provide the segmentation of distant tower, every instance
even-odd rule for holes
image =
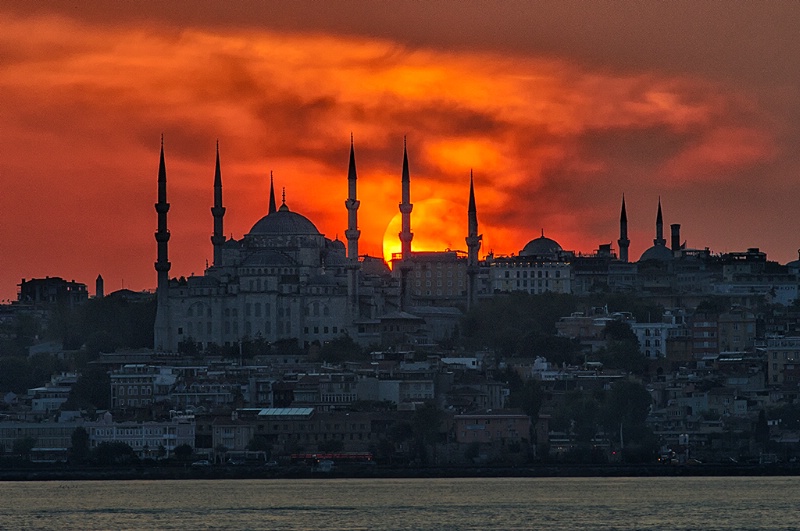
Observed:
[[[411,258],[411,244],[413,237],[411,230],[411,214],[413,207],[410,201],[410,177],[407,150],[407,144],[404,136],[404,148],[402,178],[402,201],[398,207],[402,215],[402,229],[399,234],[399,238],[401,242],[401,258],[400,269],[401,275],[400,298],[400,309],[403,310],[407,307],[410,294],[408,287],[408,276],[411,266],[410,262]]]
[[[157,260],[154,267],[157,272],[157,307],[154,331],[154,351],[159,352],[168,351],[171,346],[169,308],[169,272],[171,265],[168,259],[168,243],[170,236],[167,226],[167,213],[170,206],[167,200],[166,177],[163,138],[162,134],[162,138],[158,176],[158,201],[155,205],[155,209],[158,215],[158,229],[154,236],[157,242]]]
[[[97,280],[96,278],[95,296],[96,300],[104,297],[104,281],[101,275],[98,275]]]
[[[629,253],[628,253],[630,242],[628,238],[627,222],[627,218],[624,194],[623,194],[620,218],[620,235],[618,243],[620,254],[620,261],[627,263],[629,260]]]
[[[348,243],[347,254],[348,262],[347,266],[348,272],[348,293],[351,317],[356,320],[359,316],[359,299],[358,286],[359,282],[358,275],[359,270],[358,241],[361,233],[358,228],[357,213],[361,201],[357,200],[357,177],[353,137],[351,132],[351,144],[348,175],[348,197],[345,203],[348,214],[348,227],[345,234]]]
[[[477,276],[479,271],[478,254],[483,236],[478,234],[478,225],[473,182],[473,175],[471,169],[470,174],[470,186],[468,212],[468,235],[465,240],[468,248],[467,267],[468,282],[467,291],[467,310],[471,309],[476,302],[477,298]]]
[[[680,236],[680,232],[681,224],[670,224],[671,232],[671,249],[674,253],[681,250]]]
[[[223,218],[226,210],[223,205],[222,194],[222,187],[219,152],[219,142],[217,142],[216,151],[216,161],[214,183],[214,206],[210,209],[214,220],[213,227],[213,234],[210,239],[213,245],[213,266],[220,266],[222,262],[222,247],[226,240],[223,228]]]
[[[663,220],[661,202],[659,196],[658,207],[656,222],[656,237],[654,240],[655,245],[665,246],[666,242],[663,236]]]
[[[270,188],[269,203],[269,207],[268,214],[271,214],[277,212],[276,204],[274,188],[273,177],[272,171],[270,171]]]

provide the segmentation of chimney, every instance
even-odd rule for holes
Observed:
[[[671,224],[671,250],[674,252],[679,251],[681,247],[680,240],[680,224]]]

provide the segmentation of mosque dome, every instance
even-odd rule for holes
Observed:
[[[317,236],[321,234],[313,223],[307,218],[297,213],[291,211],[284,203],[278,210],[267,215],[260,219],[252,228],[249,233],[251,235],[264,235],[268,236],[287,235],[312,235]]]
[[[664,245],[656,244],[646,250],[641,256],[639,260],[641,262],[652,260],[663,262],[669,262],[674,258],[671,250]]]
[[[800,269],[800,249],[798,249],[798,254],[799,256],[797,260],[791,261],[786,264],[787,268],[791,269],[789,270],[799,271]]]
[[[541,236],[528,242],[518,255],[523,256],[531,256],[556,255],[563,250],[560,244],[553,240],[544,236],[543,231]]]

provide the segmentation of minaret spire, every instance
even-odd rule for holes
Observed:
[[[627,215],[626,211],[625,198],[623,193],[620,220],[620,236],[618,242],[620,254],[619,259],[623,262],[629,262],[629,250],[630,240],[628,239],[627,222]]]
[[[359,316],[358,271],[359,267],[358,244],[360,233],[358,226],[357,212],[361,202],[357,198],[357,177],[353,135],[351,131],[351,141],[348,174],[348,197],[344,203],[348,212],[348,227],[345,234],[348,244],[347,250],[348,266],[348,289],[350,302],[351,316],[356,320]]]
[[[478,234],[478,229],[477,212],[475,200],[473,177],[473,173],[470,169],[470,185],[468,209],[468,234],[466,238],[466,242],[468,250],[467,265],[468,284],[467,289],[467,309],[469,310],[475,304],[477,296],[477,277],[479,270],[478,254],[483,236]]]
[[[399,234],[399,238],[401,242],[401,254],[400,271],[401,275],[400,296],[400,310],[405,309],[409,302],[410,296],[410,291],[408,288],[408,276],[411,266],[410,261],[412,257],[411,244],[413,237],[411,230],[411,214],[413,206],[410,201],[410,176],[408,160],[406,137],[404,135],[404,144],[403,165],[401,181],[402,187],[402,200],[399,206],[399,209],[402,215],[402,229]]]
[[[656,220],[656,237],[654,240],[654,245],[665,245],[666,241],[663,236],[663,220],[661,203],[659,195],[658,208]]]
[[[410,216],[414,206],[410,202],[410,176],[407,149],[406,137],[404,137],[404,146],[402,176],[401,180],[402,188],[402,201],[400,204],[399,209],[402,215],[402,230],[400,234],[402,260],[407,260],[411,258],[411,242],[413,238],[413,234],[411,231],[411,220]]]
[[[169,308],[169,272],[171,265],[168,259],[168,243],[170,236],[167,224],[167,214],[170,206],[167,200],[166,175],[163,134],[162,133],[158,178],[158,201],[155,205],[155,209],[158,215],[158,227],[155,237],[157,244],[157,260],[154,267],[157,272],[157,307],[154,331],[154,351],[159,352],[169,351],[171,347]]]
[[[213,233],[211,240],[213,247],[213,266],[220,266],[222,262],[222,247],[226,240],[223,227],[223,218],[226,210],[223,205],[222,192],[222,184],[220,167],[219,146],[219,141],[217,141],[216,150],[216,160],[214,182],[214,204],[211,210],[213,218]]]
[[[275,213],[277,211],[275,197],[273,177],[273,173],[271,169],[270,174],[270,188],[269,203],[269,207],[268,214]]]

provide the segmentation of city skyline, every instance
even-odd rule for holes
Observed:
[[[310,218],[327,237],[344,239],[350,133],[354,135],[359,181],[361,252],[381,256],[389,225],[398,213],[404,135],[408,137],[414,250],[466,249],[469,169],[473,169],[483,254],[514,254],[542,231],[565,248],[587,253],[618,238],[620,200],[625,193],[633,262],[652,244],[658,196],[662,198],[665,224],[680,223],[689,246],[724,252],[759,246],[772,260],[793,261],[800,243],[791,220],[797,216],[800,133],[800,46],[792,33],[800,21],[800,8],[788,1],[754,5],[545,2],[509,2],[487,9],[484,3],[410,3],[270,4],[242,2],[233,6],[83,3],[80,11],[44,1],[35,7],[20,3],[0,8],[7,29],[1,37],[4,155],[0,167],[6,189],[0,196],[3,266],[0,276],[0,299],[13,299],[20,278],[59,276],[92,285],[98,273],[106,279],[106,291],[155,288],[156,183],[160,137],[164,133],[169,192],[172,276],[201,274],[212,253],[211,241],[215,142],[219,139],[227,234],[239,238],[266,212],[270,170],[291,209]]]

